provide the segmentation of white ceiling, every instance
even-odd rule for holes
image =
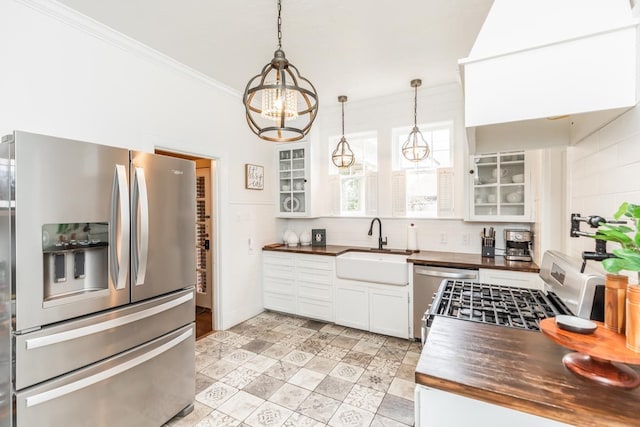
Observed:
[[[349,95],[349,102],[412,90],[409,80],[421,77],[424,87],[459,81],[457,60],[467,56],[486,16],[493,0],[282,0],[282,47],[291,63],[315,85],[322,105],[337,104],[337,95]],[[241,92],[250,78],[259,73],[264,65],[270,61],[277,46],[277,1],[271,0],[58,0],[64,4],[153,48]]]

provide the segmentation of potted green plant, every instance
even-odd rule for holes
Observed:
[[[636,272],[640,279],[640,232],[638,232],[638,221],[640,217],[640,206],[624,202],[613,216],[617,220],[624,219],[627,223],[621,224],[607,223],[603,222],[599,224],[598,229],[593,237],[600,240],[617,243],[621,246],[611,251],[616,256],[602,260],[603,267],[608,273],[605,278],[605,303],[604,324],[605,328],[624,334],[628,328],[628,320],[625,306],[628,287],[628,276],[618,274],[622,271]]]
[[[640,283],[640,232],[638,229],[638,225],[640,218],[640,205],[624,202],[613,216],[617,220],[623,219],[627,220],[627,224],[617,224],[601,223],[595,236],[596,239],[619,243],[621,248],[612,249],[612,253],[617,257],[606,259],[602,261],[603,268],[610,273],[617,274],[622,271],[636,272]]]

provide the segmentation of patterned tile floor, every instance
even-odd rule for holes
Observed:
[[[326,323],[270,312],[265,312],[228,330],[215,333],[196,341],[196,398],[194,412],[183,418],[174,418],[166,425],[172,427],[194,426],[311,427],[328,425],[333,427],[354,426],[410,426],[414,424],[413,394],[414,384],[414,371],[421,352],[417,343]]]

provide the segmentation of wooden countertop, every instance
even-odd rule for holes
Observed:
[[[407,261],[419,265],[439,266],[457,268],[483,268],[509,270],[538,273],[540,269],[534,262],[513,261],[508,261],[502,256],[497,256],[493,258],[483,257],[479,254],[427,251],[421,251],[411,255]]]
[[[324,246],[303,246],[299,245],[294,247],[289,247],[282,244],[265,245],[262,250],[295,253],[332,256],[336,256],[348,251],[356,249],[364,250],[369,248],[357,248],[349,246],[330,245]]]
[[[416,383],[429,387],[579,426],[613,426],[626,427],[640,424],[637,412],[640,405],[640,388],[630,391],[601,385],[574,375],[563,366],[562,357],[569,351],[558,345],[540,333],[437,316],[434,320],[415,372]]]
[[[385,252],[406,254],[410,255],[407,261],[419,265],[441,266],[455,268],[485,268],[517,271],[539,273],[539,268],[534,262],[511,261],[507,261],[501,255],[494,258],[487,258],[483,257],[479,254],[475,254],[448,252],[428,251],[412,252],[399,249],[385,250]],[[308,246],[302,246],[288,247],[284,245],[276,246],[277,244],[263,246],[263,250],[295,253],[334,256],[350,251],[373,251],[369,248],[352,246],[329,245],[320,247]]]

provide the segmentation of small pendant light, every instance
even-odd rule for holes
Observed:
[[[421,79],[413,79],[410,84],[415,89],[414,102],[414,126],[409,134],[407,139],[402,146],[402,154],[408,161],[418,162],[428,157],[430,153],[430,149],[428,144],[417,126],[417,89],[421,84]]]
[[[332,161],[335,166],[339,168],[348,168],[354,164],[355,160],[354,154],[349,145],[344,135],[344,104],[347,100],[347,96],[339,96],[338,100],[342,105],[342,136],[335,149],[332,154]]]
[[[282,48],[281,15],[281,0],[278,0],[278,18],[277,22],[278,36],[278,47],[274,54],[274,58],[262,68],[261,73],[251,78],[246,87],[243,97],[243,101],[246,111],[246,120],[251,130],[262,139],[275,142],[290,142],[302,139],[310,130],[317,113],[318,103],[318,96],[312,83],[301,75],[295,66],[288,61]]]

